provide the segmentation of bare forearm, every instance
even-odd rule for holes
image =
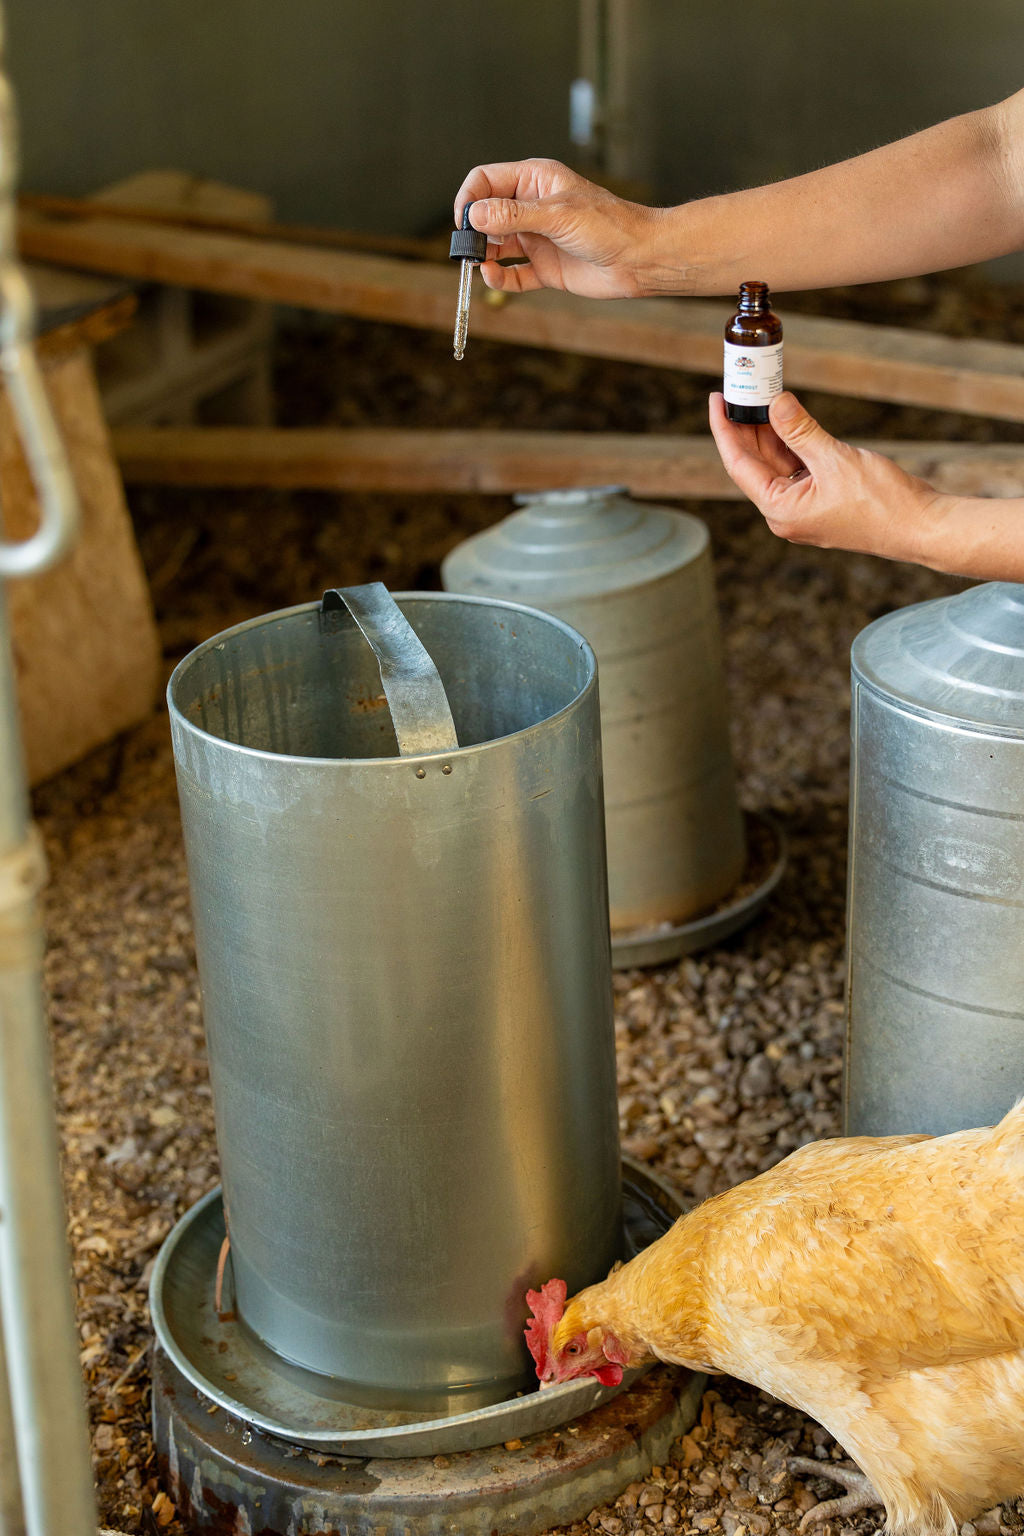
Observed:
[[[962,497],[939,492],[883,455],[833,439],[788,391],[772,401],[769,426],[745,426],[728,421],[721,393],[711,395],[709,420],[726,469],[740,490],[759,508],[773,532],[791,542],[870,553],[982,580],[1024,581],[1024,499]]]
[[[915,552],[909,557],[936,570],[977,579],[1024,582],[1024,498],[971,498],[938,495],[928,508],[919,528]]]
[[[1024,96],[1023,92],[996,106],[950,120],[856,158],[768,186],[701,200],[660,212],[651,226],[646,291],[717,295],[734,290],[740,281],[756,276],[781,291],[872,281],[945,269],[1024,248]]]

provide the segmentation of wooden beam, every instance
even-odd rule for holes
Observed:
[[[99,309],[95,309],[86,316],[48,329],[38,337],[35,344],[41,357],[75,351],[84,343],[91,347],[109,339],[132,324],[137,308],[137,300],[134,294],[126,294]]]
[[[254,238],[435,261],[447,254],[448,238],[418,239],[319,226],[288,224],[268,219],[237,217],[214,211],[208,206],[183,208],[157,207],[140,199],[134,203],[127,195],[116,202],[117,217],[137,222],[243,235]],[[95,219],[98,204],[115,207],[115,199],[102,193],[86,198],[71,198],[43,194],[21,193],[18,198],[19,208],[26,212],[43,214],[61,220]],[[138,176],[128,181],[144,183],[145,176]],[[213,185],[199,181],[200,186]]]
[[[36,303],[38,332],[36,345],[41,357],[77,351],[108,339],[131,324],[137,307],[137,299],[131,284],[35,264],[27,264],[25,270]]]
[[[724,472],[712,439],[694,436],[389,429],[120,428],[113,433],[114,448],[126,481],[137,483],[412,493],[478,492],[497,493],[621,483],[637,495],[709,499],[741,499]],[[939,443],[892,442],[868,444],[941,489],[976,495],[1024,495],[1024,445],[955,445]]]
[[[68,223],[25,211],[20,220],[20,246],[25,255],[55,263],[419,327],[450,330],[454,321],[455,276],[448,264],[415,263],[167,225],[160,227],[106,215]],[[790,386],[1024,421],[1024,346],[977,339],[957,339],[891,327],[794,315],[786,317],[786,377]],[[653,299],[598,303],[551,290],[489,304],[481,293],[474,307],[469,340],[485,338],[686,370],[714,379],[720,376],[724,301]]]

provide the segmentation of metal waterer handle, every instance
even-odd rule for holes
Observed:
[[[459,744],[449,702],[435,664],[396,602],[381,582],[325,591],[321,605],[321,616],[346,608],[376,655],[401,756],[457,750]]]
[[[4,17],[0,9],[0,367],[39,498],[39,529],[23,542],[0,541],[0,1317],[0,1528],[6,1535],[23,1530],[30,1536],[92,1536],[96,1529],[96,1510],[72,1296],[51,1076],[48,1024],[42,996],[43,937],[38,895],[46,874],[40,840],[30,821],[3,577],[39,572],[67,550],[77,525],[77,499],[31,343],[34,326],[33,295],[17,261],[13,201],[17,170],[17,139],[11,88],[3,67]]]

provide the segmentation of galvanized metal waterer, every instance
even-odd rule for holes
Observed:
[[[345,1400],[428,1415],[461,1412],[508,1398],[531,1381],[522,1335],[525,1289],[559,1273],[573,1289],[604,1275],[621,1250],[621,1200],[595,655],[564,622],[512,604],[441,594],[388,595],[378,583],[247,622],[202,644],[172,674],[169,697],[238,1312],[244,1324],[282,1360],[330,1378]]]
[[[708,531],[701,520],[673,509],[630,500],[619,486],[519,495],[521,510],[455,548],[442,564],[447,589],[528,602],[558,615],[588,637],[599,659],[611,921],[614,935],[682,924],[733,890],[744,868],[745,842],[730,746],[727,700]]]
[[[941,1133],[996,1122],[1024,1090],[1024,585],[993,583],[886,615],[863,630],[852,646],[852,760],[848,916],[848,1029],[845,1094],[846,1128],[850,1134]]]

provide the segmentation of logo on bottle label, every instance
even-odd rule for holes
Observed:
[[[748,349],[729,342],[724,342],[723,391],[726,401],[732,404],[756,406],[766,405],[783,390],[783,342],[766,347]]]

